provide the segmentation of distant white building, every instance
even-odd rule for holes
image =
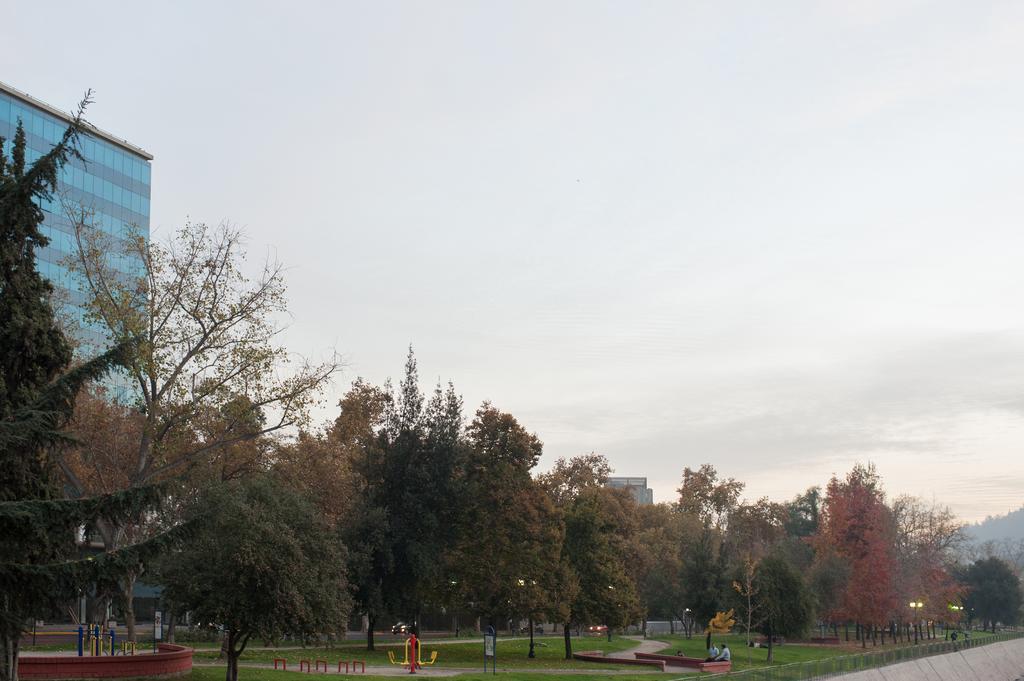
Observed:
[[[653,505],[653,490],[647,486],[647,477],[609,477],[606,484],[607,487],[614,488],[627,489],[639,505]]]

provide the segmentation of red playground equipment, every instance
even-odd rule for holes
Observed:
[[[430,657],[426,662],[422,658],[422,647],[418,638],[412,633],[406,641],[404,648],[404,659],[400,662],[392,650],[388,650],[388,657],[391,664],[395,665],[408,666],[410,670],[409,674],[415,674],[417,668],[422,669],[424,665],[432,665],[437,661],[438,655],[436,650],[431,652]]]

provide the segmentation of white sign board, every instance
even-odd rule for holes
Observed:
[[[485,657],[495,657],[496,636],[489,635],[485,635],[485,652],[484,650]]]
[[[154,614],[154,640],[162,640],[162,611],[157,610]]]

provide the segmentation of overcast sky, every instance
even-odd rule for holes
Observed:
[[[1017,2],[430,2],[20,2],[2,0],[0,80],[67,110],[89,86],[97,93],[91,121],[153,152],[153,234],[165,235],[186,219],[245,226],[254,260],[269,254],[287,264],[293,318],[285,340],[297,353],[318,357],[337,347],[349,364],[329,398],[333,404],[356,375],[378,382],[400,374],[407,346],[414,344],[425,383],[452,379],[471,409],[485,398],[513,414],[545,441],[544,468],[557,457],[593,451],[607,454],[618,474],[647,475],[659,501],[672,499],[683,468],[707,462],[748,483],[747,496],[784,499],[861,461],[875,461],[891,494],[908,492],[947,503],[970,520],[1024,503],[1024,182],[1024,4]]]

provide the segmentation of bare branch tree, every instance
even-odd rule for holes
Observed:
[[[282,265],[268,260],[253,280],[240,270],[245,258],[243,231],[225,223],[216,228],[188,221],[167,243],[152,242],[135,232],[123,239],[108,235],[89,208],[65,202],[65,212],[74,232],[77,253],[65,263],[82,281],[86,325],[100,330],[110,343],[133,337],[140,341],[126,376],[132,387],[121,401],[134,406],[138,425],[134,447],[117,447],[120,484],[135,486],[177,475],[220,452],[306,424],[309,410],[340,365],[336,356],[320,364],[295,359],[277,340],[282,328],[278,320],[287,313]],[[59,463],[78,495],[92,492],[69,456]],[[113,550],[121,543],[126,528],[101,528],[106,549]],[[131,585],[126,586],[129,603]]]

